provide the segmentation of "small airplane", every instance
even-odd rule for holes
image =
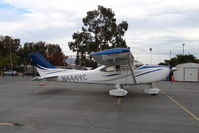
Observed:
[[[135,61],[133,56],[128,48],[112,48],[114,49],[109,49],[93,53],[91,55],[101,66],[95,69],[91,70],[81,70],[63,69],[57,68],[49,63],[42,55],[37,52],[29,54],[40,76],[35,78],[34,80],[41,80],[45,79],[51,81],[70,82],[77,83],[100,84],[111,84],[115,85],[116,89],[110,90],[109,94],[113,96],[125,96],[129,92],[125,89],[130,85],[150,84],[151,88],[144,90],[145,93],[150,94],[158,94],[160,90],[156,87],[153,87],[153,83],[162,80],[166,79],[170,73],[170,67],[166,66],[160,66],[144,65],[136,68],[134,63]]]

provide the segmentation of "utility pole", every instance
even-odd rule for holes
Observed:
[[[149,48],[150,52],[150,65],[152,65],[152,48]]]
[[[10,59],[10,66],[11,70],[13,70],[12,65],[13,67],[12,62],[11,47],[11,38],[9,38],[9,47]]]
[[[183,50],[182,53],[184,57],[184,47],[185,43],[182,44],[183,48]]]

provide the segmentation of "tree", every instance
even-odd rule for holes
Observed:
[[[128,28],[128,24],[126,21],[122,21],[121,23],[117,25],[114,12],[110,8],[106,8],[102,6],[98,6],[98,10],[89,11],[87,12],[87,16],[82,19],[84,25],[81,31],[74,33],[72,37],[74,41],[68,43],[69,47],[73,52],[77,52],[76,57],[76,64],[79,65],[86,65],[86,55],[91,54],[89,53],[94,52],[110,48],[123,47],[127,47],[126,43],[123,37]]]
[[[16,39],[9,36],[5,36],[0,42],[0,47],[1,51],[0,49],[0,55],[3,56],[9,55],[11,53],[17,53],[20,47],[20,39],[16,38]]]
[[[63,54],[61,49],[59,45],[55,44],[47,44],[46,46],[47,50],[45,55],[47,59],[52,65],[59,66],[63,66],[64,64],[63,59],[65,58],[64,54]]]
[[[19,59],[18,55],[17,55],[21,46],[20,45],[20,39],[16,38],[13,38],[9,36],[4,36],[6,37],[1,37],[0,44],[0,68],[8,68],[12,69],[12,67],[17,65],[18,63],[19,65]]]
[[[31,59],[30,61],[29,55],[32,51],[33,53],[33,47],[35,43],[31,42],[29,42],[31,43],[27,42],[23,44],[25,45],[23,47],[19,49],[18,55],[20,56],[20,64],[26,65],[31,64]]]
[[[169,60],[165,60],[165,63],[159,63],[162,64],[169,65],[173,67],[179,64],[192,62],[197,63],[198,63],[198,58],[197,60],[195,56],[190,54],[188,55],[184,55],[178,54],[180,55],[176,55],[176,57],[174,57]]]
[[[64,54],[63,54],[62,50],[59,45],[55,44],[48,44],[45,42],[41,41],[34,43],[36,42],[26,42],[22,48],[20,44],[20,39],[16,38],[13,38],[9,36],[0,36],[0,68],[11,68],[11,70],[13,66],[26,65],[31,64],[31,61],[29,57],[29,54],[33,52],[38,52],[40,53],[47,58],[52,65],[56,65],[56,66],[60,65],[64,65],[63,59],[65,58]]]
[[[57,65],[63,65],[63,60],[65,56],[64,55],[59,45],[55,44],[48,44],[45,42],[39,41],[41,42],[35,42],[37,43],[32,42],[30,43],[26,42],[24,45],[24,47],[19,49],[19,55],[21,59],[21,63],[25,65],[30,64],[31,64],[31,61],[28,55],[33,52],[38,52],[43,55],[43,56],[47,58],[47,60],[53,65],[59,66]]]

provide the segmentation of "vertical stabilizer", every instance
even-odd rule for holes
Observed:
[[[53,72],[56,72],[57,71],[56,67],[52,65],[38,52],[34,53],[29,54],[30,58],[31,57],[33,65],[34,64],[35,65],[40,76],[45,76]]]
[[[56,67],[52,65],[38,52],[34,53],[29,54],[30,58],[31,56],[32,62],[36,67],[37,67],[41,69],[46,68],[56,68]]]

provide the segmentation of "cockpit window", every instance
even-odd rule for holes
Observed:
[[[110,72],[115,72],[116,70],[115,66],[109,66],[104,68],[103,68],[99,71]]]
[[[107,72],[113,72],[126,71],[130,70],[130,66],[128,65],[118,65],[114,66],[108,66],[101,69],[100,71]],[[136,67],[138,66],[134,66],[134,69],[138,68]]]
[[[116,70],[115,66],[110,66],[106,68],[105,71],[108,72],[114,72]]]

